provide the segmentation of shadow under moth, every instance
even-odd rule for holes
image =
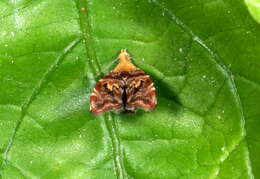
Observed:
[[[134,113],[136,109],[141,108],[139,109],[150,110],[154,109],[157,103],[156,91],[153,83],[149,75],[148,75],[142,70],[133,65],[130,59],[130,56],[124,48],[118,56],[119,63],[113,70],[97,82],[90,97],[90,109],[91,113],[96,114],[100,114],[109,111],[121,112],[130,113]]]

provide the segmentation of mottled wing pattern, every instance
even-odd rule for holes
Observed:
[[[118,74],[113,72],[111,72],[105,76],[100,80],[97,83],[90,97],[90,111],[94,114],[99,114],[108,111],[112,110],[117,112],[121,112],[124,108],[122,97],[124,91],[123,89],[124,83],[122,80],[118,79]]]
[[[150,110],[154,109],[157,103],[157,101],[155,89],[154,85],[149,75],[146,75],[144,71],[140,70],[136,70],[131,72],[130,72],[127,80],[126,81],[126,87],[127,85],[126,92],[127,100],[125,106],[125,110],[130,111],[135,111],[136,108],[141,108],[145,110]]]
[[[104,112],[112,110],[112,111],[121,112],[134,113],[137,108],[140,108],[146,110],[151,110],[155,108],[157,104],[157,100],[156,95],[155,88],[150,76],[146,75],[144,71],[141,70],[131,63],[130,56],[125,49],[122,49],[118,57],[119,63],[114,69],[114,70],[97,82],[97,83],[90,97],[90,111],[94,114],[100,114]]]

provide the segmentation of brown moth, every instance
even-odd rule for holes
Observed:
[[[109,73],[97,82],[95,87],[90,97],[90,109],[91,113],[96,114],[100,114],[111,110],[117,112],[122,112],[133,113],[138,108],[146,110],[150,110],[154,109],[157,103],[155,88],[153,83],[150,77],[142,70],[138,68],[131,63],[130,57],[126,50],[123,49],[119,55],[119,64]]]

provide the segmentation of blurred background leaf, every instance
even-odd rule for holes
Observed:
[[[255,20],[259,23],[260,23],[260,1],[258,0],[245,0],[245,2],[249,10],[249,11]]]

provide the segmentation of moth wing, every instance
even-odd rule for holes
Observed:
[[[126,90],[127,97],[127,101],[125,109],[128,111],[135,111],[136,108],[140,108],[146,110],[152,110],[156,107],[157,103],[157,100],[155,88],[153,83],[151,79],[148,75],[144,75],[139,77],[133,77],[135,78],[129,80],[128,83],[128,87]]]
[[[99,114],[112,110],[118,112],[122,111],[123,109],[123,102],[122,100],[123,90],[121,82],[119,80],[107,79],[101,79],[96,85],[90,97],[90,109],[91,113],[95,114]]]

